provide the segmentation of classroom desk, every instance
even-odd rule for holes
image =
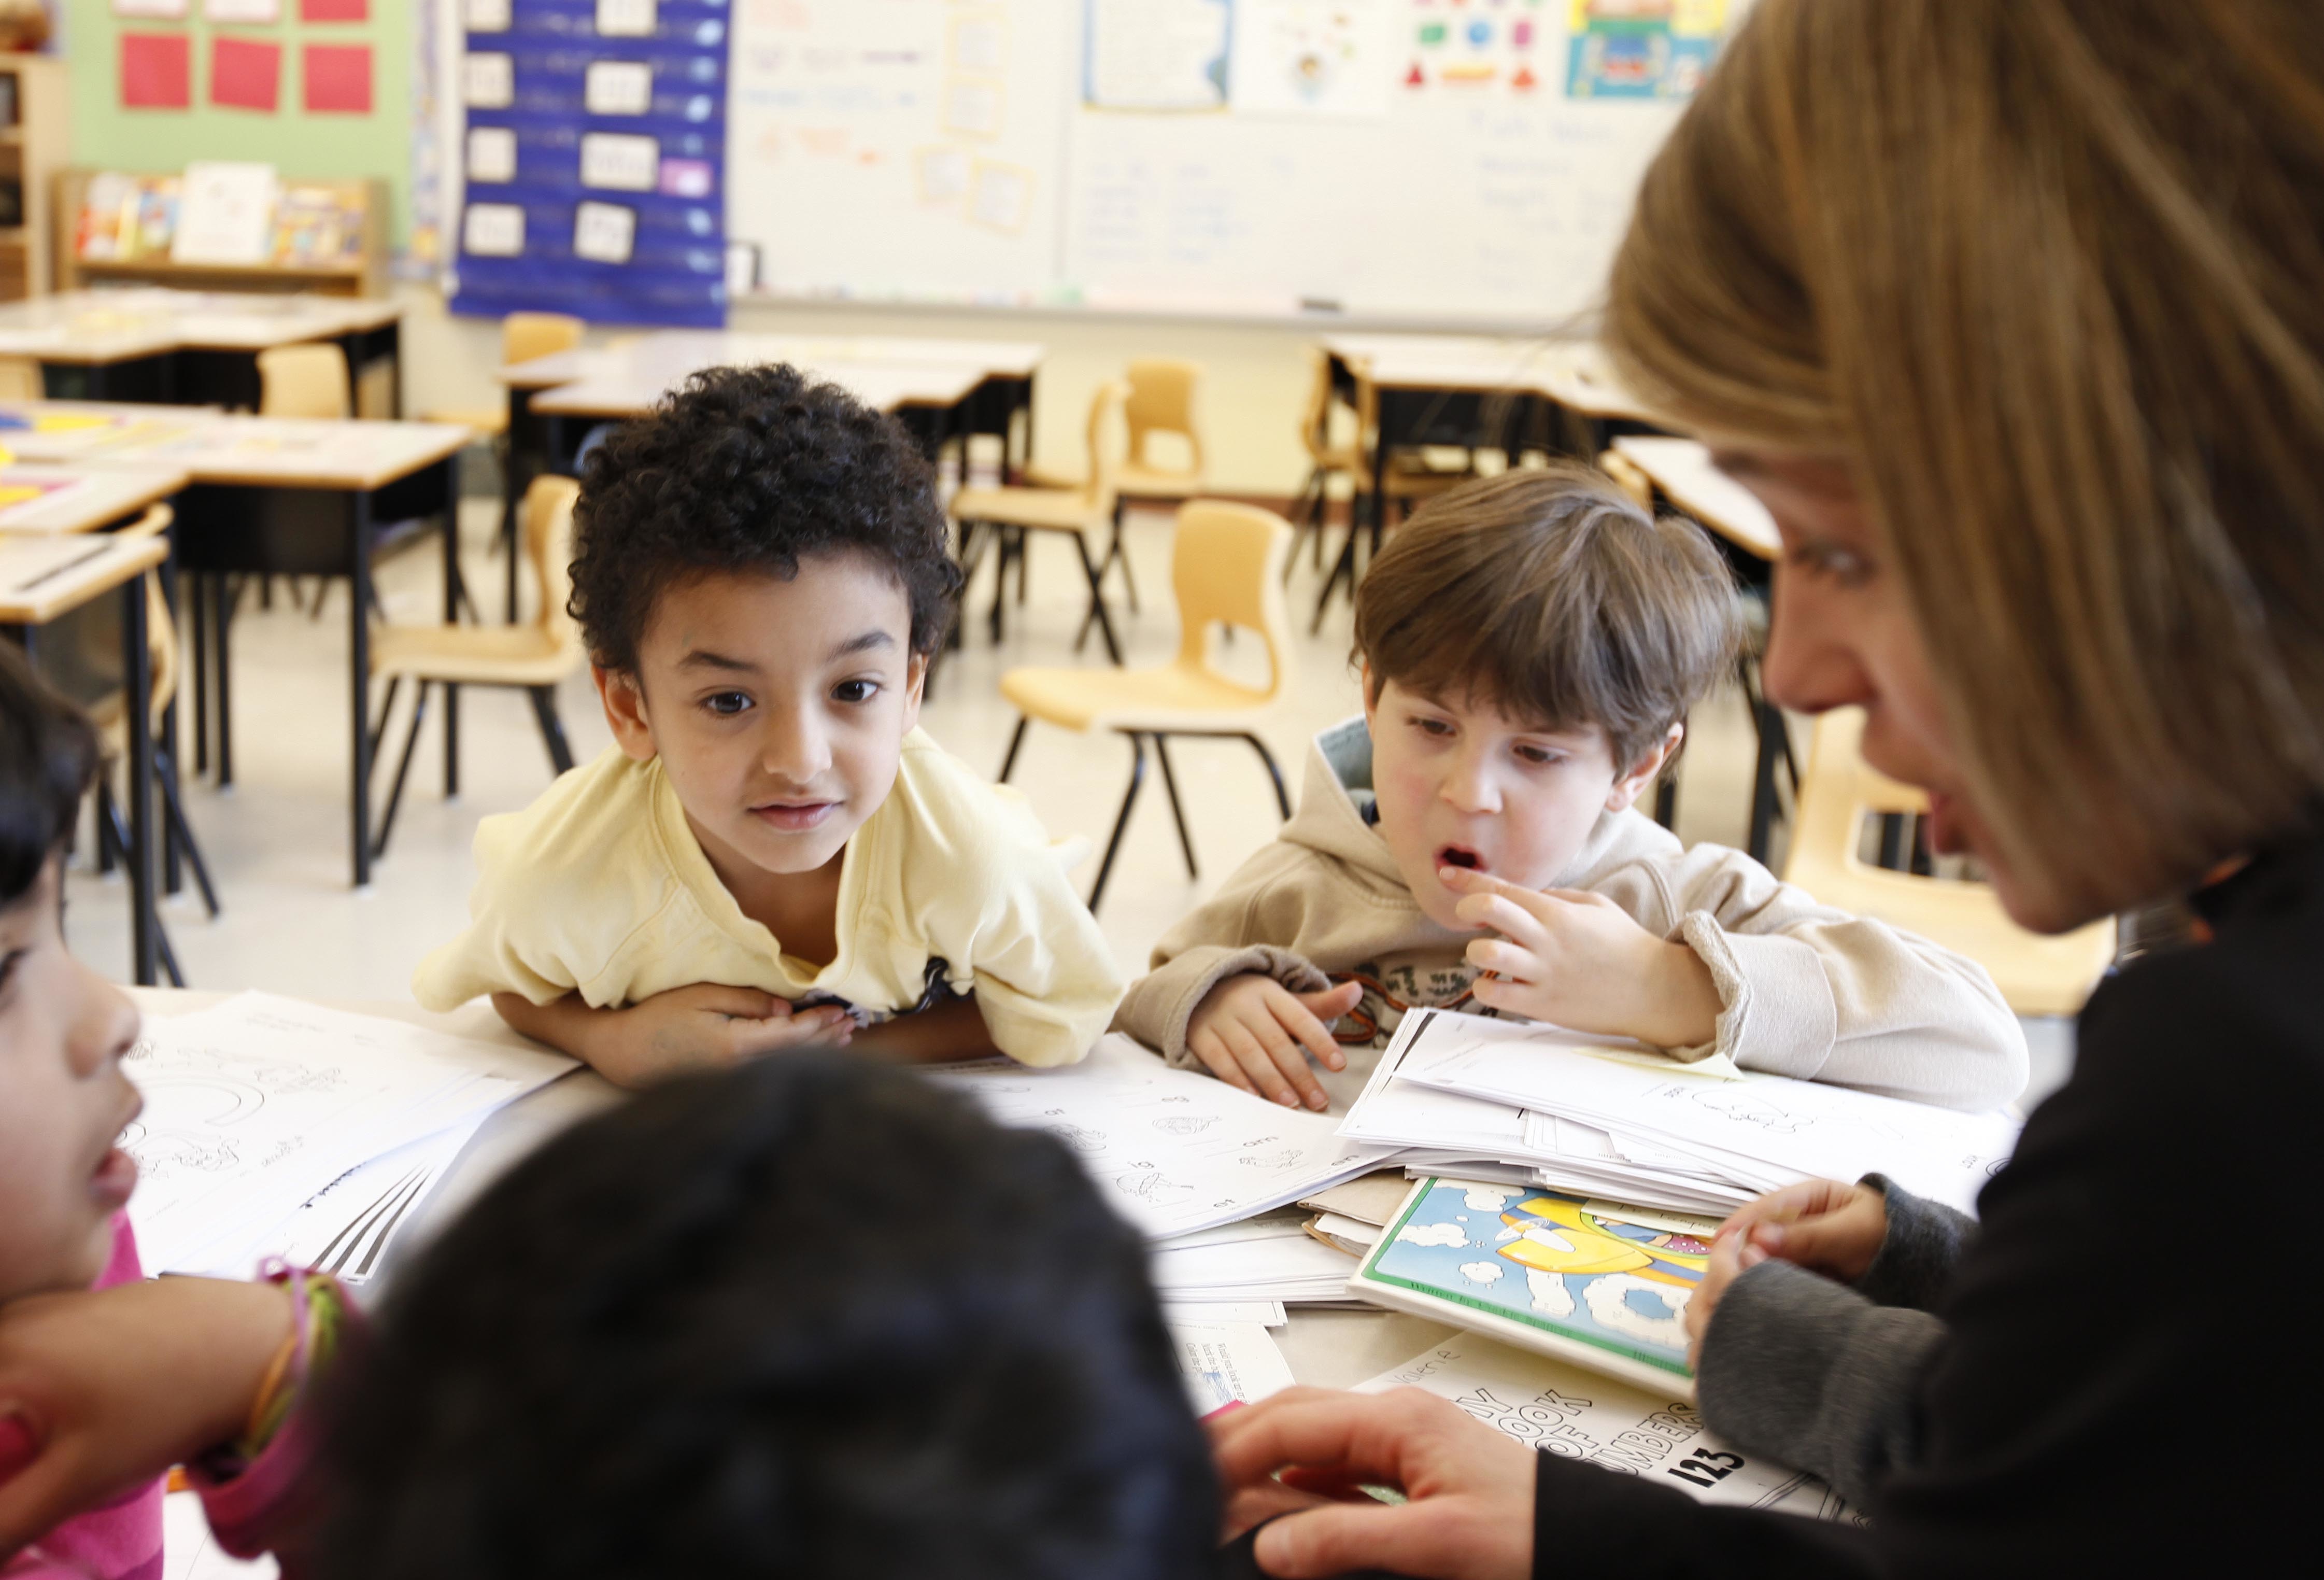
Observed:
[[[0,307],[0,354],[40,362],[48,393],[55,398],[221,404],[255,410],[261,397],[255,355],[279,346],[322,341],[338,343],[349,359],[351,410],[365,370],[374,364],[399,361],[401,307],[394,302],[296,294],[218,292],[138,288],[69,291]],[[400,377],[391,398],[392,414],[400,414]]]
[[[43,536],[0,536],[0,626],[16,627],[29,651],[35,645],[39,628],[111,591],[121,591],[124,727],[127,744],[125,793],[129,827],[127,860],[132,900],[132,977],[139,984],[152,984],[158,975],[157,866],[153,838],[153,745],[150,725],[152,678],[143,576],[170,558],[170,544],[162,539],[106,540]]]
[[[189,479],[182,470],[158,467],[86,467],[32,463],[0,466],[0,534],[61,536],[100,531],[178,493]],[[10,498],[20,489],[39,489],[34,498]]]
[[[384,1278],[391,1281],[401,1263],[464,1210],[506,1169],[562,1130],[619,1102],[620,1093],[595,1071],[583,1069],[535,1092],[491,1117],[419,1208],[391,1252]],[[1457,1330],[1446,1325],[1386,1310],[1323,1310],[1294,1307],[1287,1328],[1271,1330],[1297,1381],[1307,1385],[1341,1388],[1368,1380],[1410,1358]],[[481,999],[447,1014],[435,1014],[407,1003],[335,1003],[331,1007],[432,1027],[460,1036],[512,1046],[531,1046],[511,1030]],[[143,988],[131,995],[148,1014],[168,1015],[208,1007],[228,996],[223,993]],[[1334,1092],[1333,1112],[1342,1113],[1360,1082]]]
[[[1782,554],[1782,543],[1774,519],[1758,498],[1711,464],[1710,450],[1696,440],[1674,437],[1624,436],[1613,440],[1612,449],[1645,475],[1663,502],[1711,531],[1720,541],[1740,585],[1773,606],[1773,566]],[[1779,764],[1787,768],[1796,791],[1799,775],[1783,709],[1764,696],[1757,651],[1746,655],[1738,672],[1757,736],[1747,850],[1756,860],[1766,861],[1780,803],[1776,777]],[[1901,835],[1901,819],[1883,818],[1883,851],[1892,855]],[[1668,825],[1675,782],[1665,780],[1656,814]]]
[[[456,620],[462,591],[457,559],[456,460],[472,436],[464,426],[415,422],[309,420],[230,416],[198,408],[42,402],[0,408],[0,439],[21,456],[95,467],[164,466],[183,471],[190,481],[179,498],[176,533],[181,568],[208,577],[208,599],[193,599],[197,763],[206,757],[213,669],[220,783],[232,782],[227,575],[244,573],[345,577],[350,579],[351,823],[353,882],[367,884],[372,857],[368,786],[375,745],[369,732],[370,559],[380,524],[431,517],[440,522],[444,555],[446,620]],[[449,790],[457,740],[457,691],[447,687],[445,721]]]
[[[1781,541],[1774,519],[1756,495],[1713,466],[1709,449],[1698,441],[1683,438],[1628,436],[1614,440],[1613,450],[1637,466],[1672,506],[1758,560],[1772,562],[1781,555]]]

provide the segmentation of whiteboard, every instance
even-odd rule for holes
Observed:
[[[1573,30],[1627,41],[1637,13],[1671,12],[1697,31],[1727,25],[1743,6],[1722,0],[737,0],[729,128],[729,236],[761,247],[762,287],[783,296],[1268,316],[1308,312],[1539,325],[1594,307],[1643,172],[1685,106],[1672,89],[1694,65],[1682,58],[1655,89],[1581,88]]]

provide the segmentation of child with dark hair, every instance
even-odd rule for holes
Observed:
[[[845,1576],[852,1580],[1188,1580],[1210,1573],[1220,1516],[1207,1444],[1188,1407],[1136,1233],[1107,1210],[1066,1149],[1046,1132],[1000,1130],[965,1101],[903,1072],[824,1054],[670,1081],[553,1141],[500,1181],[400,1278],[332,1414],[334,1498],[321,1548],[332,1580],[673,1575]]]
[[[62,857],[98,760],[90,724],[36,679],[14,646],[0,641],[0,1574],[11,1580],[155,1580],[162,1567],[161,1473],[186,1463],[227,1550],[252,1557],[295,1525],[297,1473],[304,1459],[303,1386],[327,1355],[345,1308],[337,1285],[296,1275],[254,1284],[195,1278],[144,1282],[124,1206],[137,1183],[135,1164],[115,1142],[142,1105],[121,1067],[140,1023],[128,1000],[69,956],[62,937]]]
[[[1358,592],[1355,633],[1365,713],[1317,736],[1297,816],[1210,900],[1165,935],[1120,1012],[1120,1026],[1171,1058],[1286,1103],[1326,1106],[1310,1061],[1344,1068],[1331,1023],[1351,1016],[1362,1042],[1386,1036],[1410,1005],[1454,1007],[1642,1040],[1690,1062],[1722,1056],[1738,1067],[1977,1111],[2002,1106],[2023,1090],[2027,1063],[2022,1030],[1982,967],[1929,942],[1818,903],[1743,853],[1707,843],[1687,847],[1634,807],[1681,748],[1688,712],[1733,665],[1740,619],[1725,562],[1702,531],[1677,517],[1655,518],[1596,472],[1571,467],[1513,472],[1449,493],[1416,513],[1372,567]]]
[[[961,581],[931,470],[899,425],[788,366],[699,373],[648,419],[620,429],[589,462],[577,510],[573,602],[617,746],[560,781],[524,813],[484,820],[476,837],[473,926],[419,967],[415,996],[439,1010],[486,993],[512,1027],[586,1060],[624,1086],[805,1044],[849,1042],[911,1059],[1004,1054],[1038,1067],[1078,1060],[1103,1030],[1122,986],[1103,940],[1022,799],[971,771],[916,728],[928,660],[947,633]]]

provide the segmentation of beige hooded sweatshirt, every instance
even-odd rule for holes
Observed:
[[[1549,886],[1604,893],[1655,936],[1690,945],[1710,968],[1722,1005],[1713,1044],[1668,1050],[1683,1061],[1725,1054],[1738,1067],[1970,1111],[1994,1110],[2017,1098],[2028,1076],[2024,1032],[1984,968],[1969,959],[1880,923],[1821,905],[1741,852],[1704,843],[1691,849],[1636,809],[1602,814],[1571,868]],[[1231,975],[1264,972],[1296,993],[1326,989],[1333,975],[1368,975],[1406,1005],[1441,1005],[1462,997],[1477,974],[1463,959],[1471,935],[1442,928],[1424,915],[1372,821],[1370,739],[1360,716],[1322,732],[1310,753],[1300,807],[1277,842],[1254,855],[1212,899],[1171,929],[1153,950],[1150,973],[1131,988],[1113,1023],[1184,1067],[1201,1067],[1186,1047],[1187,1022],[1211,987]],[[1400,1012],[1369,988],[1362,1008],[1388,1036]]]

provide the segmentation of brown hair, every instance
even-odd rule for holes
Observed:
[[[1740,634],[1739,609],[1722,555],[1697,527],[1676,517],[1654,518],[1603,476],[1576,466],[1509,472],[1451,491],[1417,511],[1368,571],[1356,599],[1355,643],[1376,687],[1386,679],[1425,695],[1482,701],[1549,729],[1602,728],[1618,767],[1637,764],[1733,663]]]
[[[1920,624],[1977,804],[2058,924],[2145,899],[2304,822],[2324,782],[2324,5],[2301,0],[1763,0],[1648,173],[1613,280],[1608,337],[1619,367],[1645,397],[1715,440],[1846,457]]]

